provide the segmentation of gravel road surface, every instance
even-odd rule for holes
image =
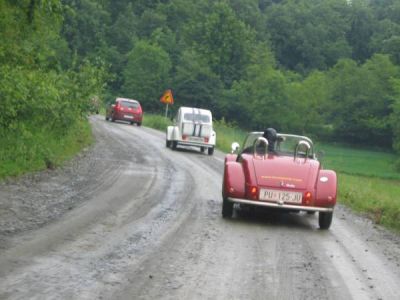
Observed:
[[[91,117],[96,143],[62,168],[28,175],[21,178],[0,183],[0,299],[300,299],[400,299],[400,237],[377,226],[339,205],[335,211],[331,229],[326,231],[318,229],[317,215],[258,212],[254,215],[239,210],[232,220],[226,220],[221,217],[221,189],[224,155],[217,150],[212,157],[190,148],[173,151],[165,147],[165,137],[163,133],[148,128],[107,122],[99,116]]]

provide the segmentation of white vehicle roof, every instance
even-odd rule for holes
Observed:
[[[188,113],[193,113],[194,110],[194,113],[199,113],[205,115],[207,115],[211,116],[211,111],[206,109],[190,107],[180,107],[181,112],[185,113],[190,112]]]

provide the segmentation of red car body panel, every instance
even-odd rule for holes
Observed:
[[[303,158],[296,161],[289,157],[279,157],[275,156],[262,160],[253,157],[245,154],[241,162],[231,161],[228,160],[225,164],[223,194],[224,197],[243,198],[254,200],[249,194],[247,190],[251,187],[266,188],[281,190],[287,190],[305,193],[306,192],[311,192],[311,197],[306,204],[304,196],[301,205],[309,206],[332,207],[336,204],[337,183],[336,172],[329,170],[320,170],[320,164],[317,160],[308,159],[302,162]],[[328,178],[328,182],[323,182],[319,180],[322,176]],[[259,196],[254,201],[259,201]]]
[[[336,204],[337,194],[337,177],[335,172],[331,170],[321,170],[319,173],[319,178],[317,183],[315,205],[318,206],[323,206],[332,207]],[[326,177],[328,180],[326,181],[322,178]]]
[[[275,207],[284,209],[309,211],[332,212],[336,203],[337,191],[337,182],[336,173],[331,170],[323,170],[320,163],[313,154],[300,156],[283,154],[269,153],[263,156],[243,152],[238,155],[234,154],[228,154],[225,158],[225,164],[223,186],[222,190],[223,198],[231,202],[249,205]],[[260,200],[260,189],[265,189],[282,192],[294,192],[302,194],[301,202],[285,201]],[[311,143],[309,139],[304,137],[307,141]],[[290,137],[296,137],[298,136],[288,135]]]
[[[234,161],[230,161],[225,164],[224,177],[224,187],[223,194],[228,195],[235,198],[241,198],[245,197],[245,182],[246,180],[243,171],[242,166],[238,163]]]

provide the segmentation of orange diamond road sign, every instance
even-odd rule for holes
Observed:
[[[161,102],[167,104],[173,104],[174,102],[172,94],[172,92],[169,88],[168,90],[166,90],[160,99]]]

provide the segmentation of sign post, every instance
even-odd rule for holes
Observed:
[[[165,103],[166,105],[165,117],[167,118],[168,116],[168,105],[171,104],[171,106],[174,102],[173,96],[172,95],[172,91],[171,89],[166,89],[160,99],[160,102]]]

